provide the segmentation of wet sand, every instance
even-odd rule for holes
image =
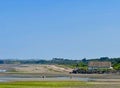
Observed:
[[[0,80],[17,81],[25,81],[23,80],[30,81],[30,80],[33,81],[48,80],[68,80],[66,81],[70,80],[83,81],[98,82],[120,82],[120,75],[110,74],[65,74],[59,73],[61,74],[56,73],[58,74],[52,74],[54,73],[50,74],[45,73],[47,74],[35,73],[0,73]]]

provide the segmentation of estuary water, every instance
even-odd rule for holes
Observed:
[[[20,77],[14,76],[16,77],[10,76],[3,76],[1,77],[0,78],[0,82],[4,82],[13,81],[38,81],[47,80],[45,81],[49,80],[47,81],[57,80],[55,81],[64,80],[64,81],[67,80],[65,81],[70,80],[83,81],[88,81],[92,79],[88,78],[84,78],[76,77],[62,76],[50,77]]]

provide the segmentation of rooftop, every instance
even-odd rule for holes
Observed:
[[[106,62],[94,61],[90,61],[88,64],[89,67],[111,67],[111,62]]]

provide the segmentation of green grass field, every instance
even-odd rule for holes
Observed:
[[[120,82],[116,83],[117,82],[110,82],[112,83],[106,82],[107,83],[103,82],[102,83],[100,82],[87,82],[73,81],[20,81],[22,82],[18,81],[20,82],[1,82],[0,84],[0,88],[120,88]]]
[[[90,86],[90,84],[84,82],[72,81],[31,81],[27,82],[29,81],[25,82],[21,81],[23,82],[10,82],[0,83],[0,88],[77,88],[81,87]]]

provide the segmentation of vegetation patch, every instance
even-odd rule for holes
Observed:
[[[88,86],[92,85],[85,82],[75,81],[21,81],[23,82],[20,81],[18,82],[12,82],[0,83],[0,88],[74,88],[78,87],[82,86],[80,87],[85,86],[83,87]]]

